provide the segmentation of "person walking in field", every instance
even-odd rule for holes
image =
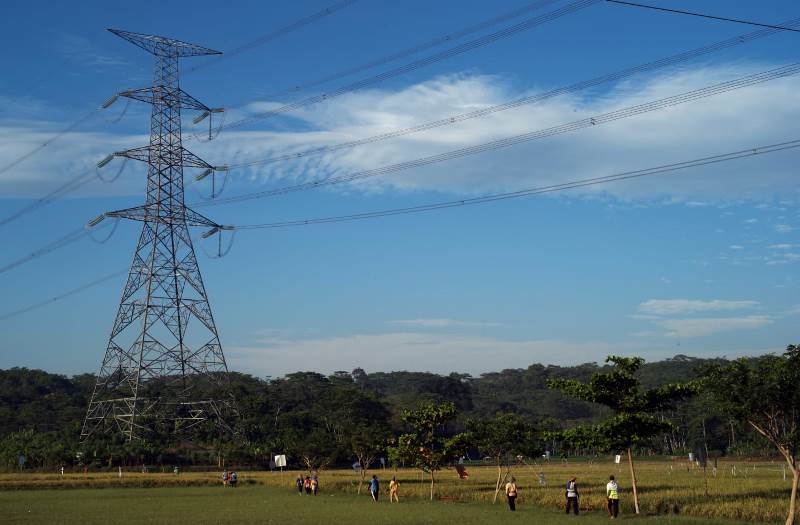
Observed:
[[[299,474],[296,479],[295,482],[297,490],[299,495],[303,495],[303,487],[304,483],[302,475]]]
[[[610,475],[606,490],[607,490],[607,506],[610,519],[616,519],[619,512],[619,490],[614,475]]]
[[[317,475],[313,476],[312,477],[310,482],[311,486],[311,489],[314,496],[316,496],[318,492],[318,480],[316,476]]]
[[[223,486],[228,486],[229,478],[229,474],[227,470],[225,470],[224,472],[223,470],[222,478]]]
[[[369,483],[369,489],[372,497],[375,502],[378,502],[379,494],[379,482],[377,476],[373,475]]]
[[[573,509],[575,515],[579,515],[578,493],[578,489],[576,477],[573,476],[567,483],[566,486],[565,497],[566,495],[566,514],[569,514],[571,509]]]
[[[229,479],[229,485],[234,488],[237,486],[238,478],[238,474],[234,471],[233,470],[230,474]]]
[[[390,502],[399,502],[398,492],[399,488],[399,484],[396,480],[396,476],[395,478],[394,475],[389,483],[389,490]]]
[[[511,477],[509,482],[506,484],[505,489],[506,494],[509,508],[512,512],[516,510],[515,504],[517,496],[517,489],[515,477]]]
[[[306,495],[311,495],[311,480],[309,476],[304,477],[304,482],[303,486],[305,490]]]

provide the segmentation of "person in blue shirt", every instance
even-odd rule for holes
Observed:
[[[369,489],[372,497],[375,502],[378,502],[379,494],[379,482],[376,475],[373,475],[369,483]]]

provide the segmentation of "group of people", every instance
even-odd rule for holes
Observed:
[[[235,488],[237,486],[238,478],[238,474],[234,471],[230,471],[225,470],[222,475],[223,486],[227,487],[231,487]]]
[[[373,475],[371,480],[369,482],[369,492],[374,502],[378,502],[380,491],[380,484],[377,475]],[[389,483],[389,494],[390,502],[395,502],[399,503],[399,484],[397,481],[395,476],[393,476]]]
[[[606,494],[608,515],[612,519],[617,519],[619,512],[619,488],[614,476],[615,475],[611,475],[606,486]],[[578,489],[577,478],[573,476],[567,483],[565,488],[566,510],[566,515],[572,511],[575,515],[579,515],[579,493]],[[505,491],[510,511],[516,511],[516,502],[518,491],[515,478],[511,477],[509,482],[505,485]]]
[[[298,475],[295,481],[295,484],[299,494],[301,495],[305,492],[306,495],[312,495],[316,496],[318,494],[319,484],[317,476],[315,474],[311,476],[306,476]]]

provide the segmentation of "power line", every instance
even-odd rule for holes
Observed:
[[[210,64],[264,44],[341,10],[357,2],[359,0],[343,0],[319,12],[301,19],[280,29],[267,34],[255,40],[234,49],[210,63],[202,64],[189,70],[184,74],[189,74]],[[104,108],[97,107],[84,115],[31,150],[17,158],[7,165],[0,168],[0,176],[35,155],[54,142],[87,121]],[[70,189],[59,193],[61,187],[48,194],[9,217],[0,221],[1,226],[37,209],[90,181],[90,179],[83,179],[84,174],[65,184],[66,185],[82,180],[83,184],[78,184]],[[53,197],[56,193],[59,196]]]
[[[10,312],[0,315],[0,322],[48,305],[70,296],[74,295],[111,280],[128,272],[124,269],[107,275],[50,298]]]
[[[776,33],[775,29],[762,29],[640,65],[554,89],[550,91],[529,96],[463,114],[451,116],[446,118],[365,138],[328,146],[323,146],[267,158],[237,163],[225,163],[231,169],[261,165],[335,152],[453,124],[530,104],[537,103],[560,95],[572,93],[613,81],[622,80],[640,72],[657,70],[708,54],[746,43]],[[787,22],[788,25],[800,25],[800,19],[794,19]]]
[[[3,226],[39,209],[73,191],[74,191],[92,181],[95,174],[91,171],[86,171],[68,181],[44,196],[39,198],[13,213],[4,218],[0,219],[0,226]]]
[[[586,128],[674,106],[795,74],[800,72],[800,62],[788,65],[665,98],[582,119],[561,125],[446,152],[422,158],[345,175],[268,190],[235,196],[208,202],[194,203],[195,207],[234,203],[260,198],[268,197],[360,180],[495,150],[531,141]]]
[[[560,0],[539,0],[512,11],[480,22],[462,29],[436,37],[432,39],[410,47],[352,67],[344,69],[305,83],[296,85],[270,94],[260,95],[262,99],[270,98],[295,93],[373,68],[422,52],[442,44],[454,41],[474,33],[542,8]],[[234,106],[239,108],[247,103]]]
[[[4,273],[24,264],[75,242],[88,235],[90,230],[82,227],[68,233],[60,238],[55,240],[12,262],[0,267],[0,274]]]
[[[608,2],[623,5],[678,14],[693,16],[704,18],[737,23],[780,30],[794,32],[800,32],[800,30],[793,28],[760,23],[747,20],[722,17],[699,13],[673,9],[618,0],[605,0]]]
[[[328,217],[236,226],[232,228],[236,230],[267,229],[370,219],[389,216],[416,213],[493,202],[602,184],[675,172],[680,170],[782,151],[800,147],[800,138],[791,141],[748,149],[686,161],[599,177],[571,181],[563,183],[483,196],[424,205]]]
[[[0,176],[39,152],[60,138],[91,118],[102,109],[98,107],[91,111],[50,137],[42,143],[38,145],[31,150],[22,155],[0,169]]]
[[[220,129],[224,130],[238,127],[282,114],[343,95],[420,68],[483,46],[562,17],[600,2],[602,0],[577,0],[546,14],[527,19],[517,24],[439,52],[373,76],[352,83],[332,91],[287,104],[278,108],[246,117],[225,125]]]
[[[263,159],[227,164],[230,168],[239,168],[285,161],[315,155],[334,152],[441,127],[542,101],[559,95],[572,93],[609,82],[624,79],[641,72],[657,70],[708,54],[729,48],[775,34],[779,30],[773,29],[762,29],[741,35],[623,70],[555,89],[544,93],[533,95],[482,109],[366,138],[328,146],[323,146]],[[87,172],[76,177],[50,193],[0,221],[0,227],[56,200],[86,184],[92,180],[91,173]],[[782,25],[788,27],[800,26],[800,18],[785,21]]]
[[[254,40],[239,46],[196,66],[189,68],[184,74],[190,74],[214,64],[225,58],[229,58],[265,44],[335,13],[350,6],[359,0],[342,0],[318,12],[300,19],[288,25],[266,34]]]
[[[559,0],[540,0],[508,13],[495,17],[458,31],[437,38],[419,45],[379,59],[370,63],[355,67],[306,84],[301,88],[306,88],[345,76],[398,59],[411,54],[419,52],[444,42],[455,40],[466,35],[505,21],[543,7]],[[359,0],[344,0],[326,9],[297,21],[291,24],[222,55],[216,55],[212,60],[189,69],[186,73],[191,73],[216,62],[215,60],[221,59],[273,40],[290,32],[351,5]],[[83,174],[69,181],[60,187],[4,219],[0,219],[0,227],[42,207],[90,182],[91,178]],[[298,89],[293,88],[288,91],[300,90],[298,85]]]
[[[800,147],[800,139],[691,160],[605,176],[576,180],[563,183],[477,197],[409,207],[389,209],[362,213],[309,219],[235,226],[233,230],[273,229],[289,227],[352,221],[416,213],[487,203],[548,193],[627,180],[677,172],[681,170],[793,149]],[[128,270],[123,269],[95,280],[51,298],[5,314],[0,315],[0,321],[28,312],[69,296],[79,293],[123,274]]]

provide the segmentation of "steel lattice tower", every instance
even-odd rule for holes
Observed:
[[[225,228],[184,206],[183,167],[210,170],[214,167],[183,148],[181,136],[181,109],[212,111],[179,88],[179,58],[220,53],[203,47],[163,37],[109,29],[113,33],[155,55],[154,86],[123,92],[118,95],[152,104],[150,146],[117,152],[113,155],[146,162],[148,169],[145,204],[137,207],[106,213],[105,217],[125,218],[143,222],[142,230],[81,433],[82,441],[100,431],[122,433],[128,440],[143,439],[156,430],[171,433],[213,420],[227,429],[236,409],[228,386],[228,371],[189,233],[189,226],[208,226],[212,233]]]

